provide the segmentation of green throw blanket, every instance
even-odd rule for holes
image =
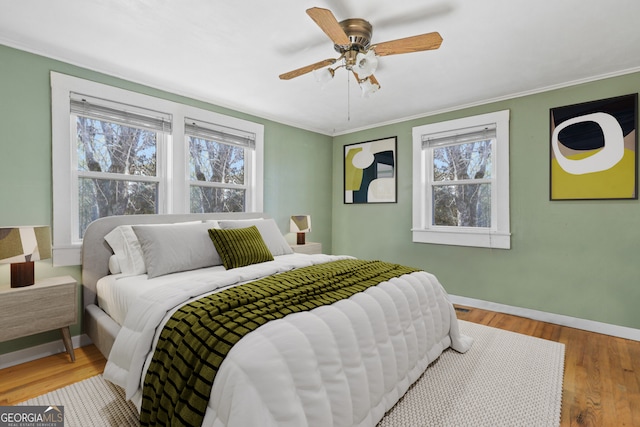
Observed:
[[[144,383],[141,413],[141,425],[200,426],[204,416],[215,376],[222,362],[232,346],[245,335],[271,320],[279,319],[291,313],[306,311],[344,299],[382,282],[418,270],[400,265],[376,261],[346,259],[302,268],[265,278],[216,293],[188,304],[177,311],[167,323],[162,332]]]

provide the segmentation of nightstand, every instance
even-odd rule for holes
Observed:
[[[290,245],[292,249],[295,253],[312,254],[322,254],[322,244],[315,242],[307,242],[303,245],[293,244]]]
[[[34,285],[20,288],[11,288],[5,285],[0,286],[0,342],[55,329],[60,329],[65,347],[70,356],[71,361],[75,361],[69,326],[76,323],[77,313],[77,282],[70,275],[39,280]]]

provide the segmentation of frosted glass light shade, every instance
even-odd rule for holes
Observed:
[[[368,77],[374,73],[377,67],[378,63],[378,59],[375,55],[374,50],[370,50],[366,53],[359,52],[356,57],[355,72],[362,78]]]
[[[334,75],[334,71],[332,69],[328,68],[323,68],[319,69],[313,70],[313,74],[317,82],[323,84],[323,85],[329,82],[333,79]]]
[[[380,89],[379,85],[375,83],[372,83],[367,77],[367,79],[361,82],[360,83],[360,87],[362,91],[362,97],[366,98],[370,95],[376,92]]]

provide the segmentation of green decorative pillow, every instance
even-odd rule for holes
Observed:
[[[273,256],[264,241],[256,225],[247,228],[229,229],[209,229],[209,234],[225,268],[230,269],[274,260]]]

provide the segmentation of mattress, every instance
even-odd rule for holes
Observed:
[[[104,311],[122,327],[130,308],[138,298],[155,289],[159,289],[165,286],[180,286],[186,283],[200,283],[204,285],[215,282],[226,275],[226,269],[221,265],[211,267],[175,273],[149,279],[146,274],[131,276],[120,274],[108,275],[97,281],[97,295],[99,307]],[[309,255],[293,253],[287,255],[275,256],[273,261],[264,264],[271,264],[279,271],[286,271],[296,265],[304,265],[309,258]],[[243,276],[248,280],[253,277],[259,277],[253,272],[262,267],[252,266],[243,267]],[[233,285],[245,282],[241,281]]]
[[[122,326],[130,307],[134,303],[137,298],[154,289],[173,283],[178,283],[182,281],[207,281],[217,273],[226,271],[222,265],[190,271],[181,272],[149,279],[147,274],[133,276],[129,276],[121,274],[110,275],[102,278],[97,282],[97,295],[99,307],[104,311],[121,326]]]

